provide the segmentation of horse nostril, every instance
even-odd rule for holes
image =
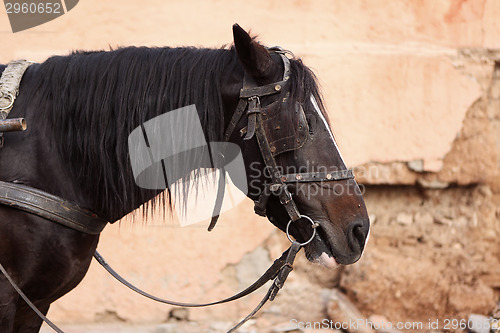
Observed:
[[[356,221],[351,223],[352,226],[351,226],[349,234],[349,238],[351,245],[351,247],[356,247],[356,250],[361,251],[364,247],[366,239],[366,234],[363,227],[363,223],[361,222]]]
[[[362,227],[360,226],[356,226],[353,230],[353,236],[358,240],[361,245],[362,242],[364,246],[365,237],[364,232],[363,234]]]

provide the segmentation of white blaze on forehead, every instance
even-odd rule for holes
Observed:
[[[318,105],[318,104],[314,96],[311,94],[310,98],[313,106],[317,113],[319,117],[322,121],[328,132],[340,157],[341,161],[345,164],[345,163],[339,149],[337,145],[330,127]]]

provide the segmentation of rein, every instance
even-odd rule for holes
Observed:
[[[107,223],[89,211],[68,202],[63,199],[48,193],[22,185],[3,182],[0,181],[0,204],[25,211],[87,234],[99,234]],[[252,312],[229,331],[234,332],[257,313],[267,301],[273,301],[279,291],[283,286],[289,274],[293,269],[293,263],[297,253],[303,246],[312,241],[316,233],[314,223],[308,216],[302,216],[312,222],[313,234],[307,242],[301,243],[292,240],[288,230],[292,220],[287,226],[287,237],[293,244],[274,262],[258,280],[244,290],[232,296],[219,301],[198,304],[171,301],[154,296],[136,287],[116,272],[96,250],[93,256],[110,274],[127,287],[143,296],[158,302],[175,306],[190,307],[202,307],[225,303],[236,300],[248,295],[257,290],[269,281],[274,281],[265,296]],[[0,270],[6,277],[16,291],[27,304],[36,312],[39,317],[58,333],[64,332],[60,329],[45,316],[38,309],[21,290],[13,280],[0,262]],[[89,225],[92,221],[97,224],[93,226]]]
[[[228,333],[236,331],[240,327],[257,313],[267,301],[273,301],[279,291],[283,286],[289,274],[293,269],[293,263],[298,252],[304,245],[293,240],[291,246],[283,253],[281,257],[275,260],[274,262],[258,280],[244,290],[232,296],[219,301],[207,303],[187,303],[171,301],[156,297],[138,288],[126,280],[111,268],[101,255],[96,250],[94,257],[110,274],[127,287],[139,294],[143,296],[158,302],[175,306],[186,307],[203,307],[226,303],[242,298],[261,288],[265,284],[269,281],[274,280],[266,294],[257,306],[243,319],[236,325],[228,331]]]
[[[336,181],[354,178],[352,170],[344,170],[329,172],[314,172],[287,174],[282,174],[274,157],[281,152],[299,149],[303,146],[307,137],[303,135],[290,147],[285,143],[279,148],[270,140],[265,128],[260,97],[281,93],[290,77],[290,61],[281,48],[275,47],[267,50],[279,54],[283,62],[284,71],[282,80],[271,84],[259,86],[245,74],[242,90],[240,90],[239,102],[224,136],[225,142],[229,141],[236,127],[246,113],[249,123],[241,132],[245,140],[250,140],[255,136],[265,164],[270,170],[270,183],[266,183],[262,192],[255,204],[254,210],[258,215],[266,216],[266,206],[270,195],[276,195],[286,210],[290,218],[286,228],[286,234],[292,245],[269,268],[260,278],[249,287],[233,296],[215,302],[199,304],[177,302],[165,300],[152,295],[132,285],[111,268],[101,255],[96,250],[94,257],[107,271],[119,281],[134,291],[150,299],[170,305],[188,307],[202,307],[230,302],[252,293],[269,281],[274,280],[265,296],[252,312],[227,332],[234,332],[259,311],[267,301],[273,301],[292,270],[295,257],[299,250],[315,238],[316,228],[321,225],[307,216],[301,215],[287,187],[288,183],[305,182]],[[88,234],[99,234],[108,222],[90,212],[51,194],[19,184],[0,182],[0,204],[22,210]],[[308,240],[302,243],[292,240],[289,231],[290,225],[301,218],[311,223],[312,235]],[[47,324],[57,332],[63,332],[42,314],[24,294],[0,263],[0,270],[23,299]],[[3,93],[0,89],[0,96],[8,100],[8,109],[0,106],[3,118],[0,122],[0,131],[6,131],[11,125],[2,126],[1,121],[5,121],[17,95],[22,74],[14,80],[18,83],[13,92]],[[225,182],[225,171],[222,169],[213,217],[208,228],[209,232],[215,227],[222,204]],[[297,105],[298,110],[303,111],[301,106]],[[302,128],[302,134],[308,129]],[[9,67],[5,71],[10,72]]]

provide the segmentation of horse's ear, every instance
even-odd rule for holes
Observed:
[[[243,29],[237,24],[233,24],[233,30],[234,44],[239,59],[246,71],[251,75],[258,78],[263,78],[272,75],[275,63],[274,62],[266,48],[260,44]]]

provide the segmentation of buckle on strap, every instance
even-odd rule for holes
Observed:
[[[248,99],[248,109],[247,113],[248,115],[248,119],[247,132],[245,138],[244,136],[244,140],[249,140],[254,136],[256,128],[257,118],[256,120],[257,114],[261,114],[261,108],[259,96],[253,96]]]
[[[293,269],[293,263],[298,252],[301,249],[302,245],[296,241],[292,241],[292,244],[288,252],[285,262],[274,281],[272,286],[270,290],[269,301],[273,301],[279,291],[283,286],[289,274]]]
[[[10,110],[14,104],[15,98],[11,93],[6,93],[8,94],[2,94],[1,98],[7,99],[11,102],[7,102],[6,106],[0,106],[0,111],[3,113],[1,114],[5,114],[5,118],[8,111],[4,111],[6,110]]]
[[[12,108],[14,104],[16,98],[19,92],[19,87],[23,76],[26,70],[34,62],[23,60],[16,60],[10,62],[4,70],[0,78],[0,110],[2,114],[3,119],[5,119]]]

